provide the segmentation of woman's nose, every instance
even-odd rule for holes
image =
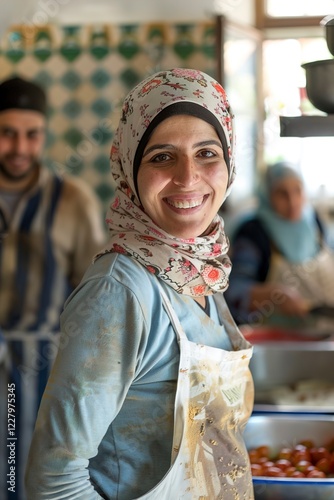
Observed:
[[[185,186],[190,186],[197,183],[200,177],[196,163],[193,158],[189,157],[182,157],[175,166],[175,171],[173,181],[176,185]]]

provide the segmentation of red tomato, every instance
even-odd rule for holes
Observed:
[[[306,477],[309,478],[325,478],[326,476],[326,474],[319,470],[316,469],[309,471]]]
[[[310,466],[312,466],[311,462],[310,462],[306,460],[302,460],[296,463],[296,468],[297,470],[302,472],[305,473]]]
[[[328,450],[324,447],[313,447],[315,448],[311,448],[310,451],[311,459],[314,464],[318,462],[320,459],[325,458],[330,458],[330,454]]]
[[[291,467],[291,462],[289,460],[285,459],[279,459],[275,461],[275,466],[280,468],[281,470],[285,470],[289,467]]]
[[[266,475],[267,475],[271,477],[285,477],[285,473],[279,468],[274,466],[267,468]]]
[[[327,474],[330,472],[330,462],[328,458],[321,458],[315,465],[317,469]]]
[[[287,447],[284,447],[279,451],[278,456],[279,459],[285,459],[290,460],[292,455],[292,449]]]
[[[292,448],[286,446],[281,448],[274,459],[269,458],[273,456],[269,447],[270,446],[262,445],[248,452],[251,464],[252,476],[290,477],[295,478],[315,478],[334,477],[334,437],[324,446],[314,446],[314,441],[305,439]]]
[[[293,472],[289,477],[292,477],[305,478],[305,474],[302,472],[297,470]]]
[[[300,443],[296,445],[295,446],[293,450],[294,451],[305,451],[306,448],[308,448],[304,445]]]
[[[314,465],[310,465],[309,468],[308,466],[305,472],[306,475],[310,472],[314,470],[317,470],[315,466]]]
[[[251,470],[252,476],[264,476],[262,466],[258,464],[251,464]]]
[[[262,446],[257,447],[257,449],[256,450],[260,458],[261,457],[269,457],[270,451],[269,446],[262,445]]]
[[[285,472],[286,476],[288,477],[292,476],[293,473],[297,471],[296,467],[292,466],[291,466],[287,468],[286,468],[284,472]]]
[[[334,474],[334,453],[332,453],[329,462],[330,460],[330,473]]]
[[[310,448],[314,447],[314,442],[311,440],[304,440],[299,443],[300,444],[302,444],[300,445],[307,447],[305,448]]]
[[[267,469],[272,467],[275,466],[274,462],[269,460],[267,460],[267,461],[261,464],[264,472],[265,471],[267,470]]]
[[[258,451],[253,449],[248,452],[248,453],[251,464],[259,463],[258,462],[260,457],[259,456],[257,452]]]
[[[295,465],[299,462],[304,461],[312,462],[311,461],[311,455],[309,450],[305,447],[297,449],[296,448],[293,452],[291,459],[292,464]]]

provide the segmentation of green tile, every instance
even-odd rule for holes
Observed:
[[[91,108],[92,110],[98,117],[103,118],[111,115],[112,107],[110,102],[103,98],[99,98],[92,103]]]
[[[81,83],[81,77],[79,73],[75,71],[71,70],[69,70],[62,76],[61,80],[60,80],[63,86],[70,90],[74,90],[78,88]]]
[[[100,60],[104,58],[109,53],[110,49],[109,44],[109,40],[105,28],[101,27],[97,27],[93,32],[90,39],[90,46],[89,50],[91,54],[95,59]]]
[[[188,59],[196,51],[196,47],[192,39],[193,37],[193,31],[194,25],[177,25],[177,39],[173,47],[176,54],[182,59]]]
[[[81,55],[82,49],[78,46],[76,46],[71,44],[67,44],[62,46],[59,51],[62,56],[69,62],[72,62],[76,59]]]
[[[142,80],[142,76],[138,72],[131,68],[127,68],[127,69],[120,73],[119,80],[124,84],[126,88],[130,90],[138,83]]]
[[[126,59],[130,60],[140,52],[141,48],[137,41],[137,37],[138,25],[126,25],[121,27],[121,32],[122,30],[121,39],[118,48],[119,53]]]
[[[96,46],[90,48],[90,52],[95,59],[100,60],[107,56],[109,52],[109,48],[105,46]]]
[[[90,79],[92,83],[96,88],[100,89],[106,86],[111,80],[111,74],[106,71],[107,70],[101,69],[97,69],[97,70],[93,72]]]
[[[47,31],[42,30],[37,33],[37,35],[35,39],[35,44],[33,52],[34,56],[40,61],[43,62],[47,60],[52,54],[52,43],[49,32]]]
[[[34,81],[39,84],[46,90],[53,84],[54,80],[50,73],[50,72],[43,70],[37,73],[34,78]]]
[[[45,147],[47,148],[51,147],[54,143],[56,139],[56,137],[54,133],[48,128],[46,132],[46,136]]]
[[[74,127],[72,127],[65,131],[63,135],[64,140],[71,146],[75,148],[76,148],[79,143],[83,140],[83,136],[80,130]]]
[[[9,50],[5,51],[5,56],[13,63],[17,63],[23,58],[25,54],[23,50],[17,49],[7,49]]]
[[[94,159],[93,165],[94,169],[99,173],[103,175],[109,173],[110,171],[110,160],[108,155],[100,155]]]
[[[216,57],[216,42],[215,44],[216,34],[215,27],[211,26],[213,27],[209,27],[204,30],[203,39],[201,46],[201,49],[205,56],[211,59],[215,59]]]
[[[76,149],[66,145],[63,152],[62,151],[62,156],[61,160],[53,161],[53,167],[58,173],[63,174],[75,175],[76,176],[80,174],[85,170],[86,166],[86,162],[87,158],[83,155],[79,154]]]
[[[10,31],[7,36],[8,48],[4,52],[5,56],[13,63],[18,63],[26,54],[24,49],[23,38],[22,34],[18,31]]]
[[[81,114],[82,110],[82,104],[78,101],[74,99],[72,99],[65,104],[62,109],[63,113],[70,119],[74,119],[76,118]]]
[[[68,62],[72,62],[79,57],[82,52],[82,47],[80,37],[81,26],[67,26],[63,28],[63,33],[64,35],[62,44],[60,48],[60,53]]]
[[[113,137],[114,134],[112,129],[102,125],[98,128],[96,136],[96,142],[98,142],[100,146],[107,145],[111,145]]]
[[[100,184],[96,186],[95,190],[98,196],[103,203],[110,201],[114,193],[114,189],[112,185],[110,184],[104,183],[100,183]]]
[[[50,105],[50,103],[48,103],[47,112],[47,118],[49,119],[53,117],[54,115],[58,113],[58,109],[57,109],[53,106]]]
[[[86,165],[85,164],[84,158],[77,153],[77,152],[73,150],[74,151],[69,151],[66,157],[65,164],[65,172],[75,176],[79,176],[84,170]]]

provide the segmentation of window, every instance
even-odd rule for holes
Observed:
[[[334,0],[260,0],[256,0],[256,20],[258,28],[304,26],[316,26],[320,24],[321,19],[327,15],[334,14]]]

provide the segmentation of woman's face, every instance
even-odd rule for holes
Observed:
[[[298,221],[301,217],[305,199],[304,191],[302,183],[299,179],[292,177],[287,177],[277,182],[271,193],[271,204],[276,213],[283,218],[292,221]]]
[[[224,158],[221,142],[214,128],[206,122],[196,117],[184,115],[178,115],[166,119],[157,126],[152,134],[144,152],[138,174],[138,186],[139,196],[144,210],[156,224],[166,232],[181,239],[189,239],[204,234],[223,202],[228,182],[228,171]]]

